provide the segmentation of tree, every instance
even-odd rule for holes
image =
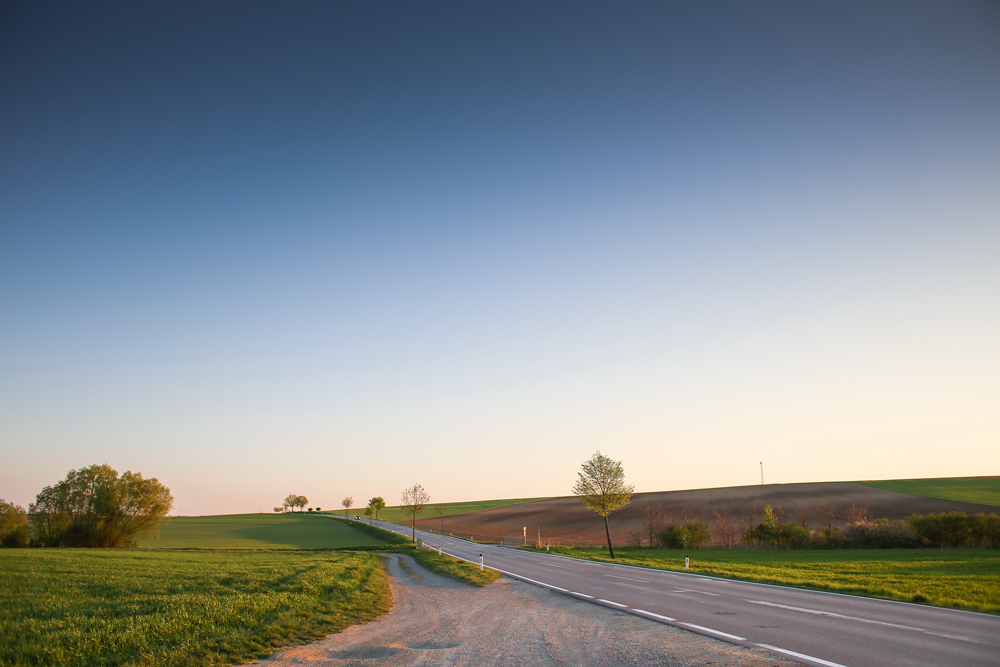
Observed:
[[[608,515],[614,511],[628,504],[634,491],[634,486],[625,483],[623,467],[620,461],[615,461],[597,451],[590,459],[582,464],[582,469],[578,474],[579,479],[573,486],[572,493],[578,496],[584,505],[604,518],[610,557],[614,558],[613,547],[611,542]]]
[[[289,494],[283,502],[283,505],[286,509],[291,508],[294,512],[294,508],[298,505],[298,500],[299,496],[295,494]]]
[[[301,495],[296,497],[294,505],[299,507],[300,511],[304,511],[305,507],[309,504],[308,498],[303,495]]]
[[[65,479],[52,487],[45,487],[37,496],[30,508],[37,541],[46,546],[87,547],[125,547],[134,546],[139,535],[150,532],[172,507],[173,498],[169,490],[154,478],[144,479],[141,474],[128,471],[119,477],[117,472],[108,465],[95,465],[77,470],[71,470]]]
[[[371,525],[371,518],[374,512],[374,511],[371,505],[370,504],[365,508],[364,512],[364,516],[368,517],[370,525]]]
[[[441,535],[444,531],[444,524],[443,519],[447,509],[447,505],[439,504],[434,507],[434,511],[437,513],[440,518],[441,522]]]
[[[664,521],[664,511],[662,507],[652,505],[647,501],[641,509],[648,529],[649,545],[652,549],[654,538],[654,533],[657,529]]]
[[[273,510],[275,513],[279,513],[283,512],[285,508],[281,507],[274,507]]]
[[[342,500],[342,504],[345,509],[345,518],[347,517],[349,508],[353,505],[353,496],[347,496]]]
[[[381,497],[373,497],[369,502],[369,506],[373,509],[375,516],[376,521],[378,518],[377,514],[380,509],[385,509],[386,505],[385,500]]]
[[[29,542],[29,536],[26,513],[23,507],[0,499],[0,546],[7,547],[27,547]]]
[[[421,485],[416,482],[413,486],[404,490],[401,497],[401,503],[405,512],[411,516],[411,525],[413,533],[412,539],[415,543],[415,518],[424,508],[430,498]]]

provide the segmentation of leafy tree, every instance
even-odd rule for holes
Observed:
[[[346,496],[342,501],[342,505],[345,509],[345,519],[348,515],[348,509],[352,506],[354,501],[352,496]]]
[[[401,497],[401,503],[406,513],[411,516],[411,525],[413,533],[412,539],[415,543],[415,518],[424,508],[430,498],[421,485],[416,483],[412,486],[404,490]]]
[[[307,506],[309,502],[306,496],[301,495],[296,497],[295,502],[295,506],[298,506],[300,509],[300,511],[304,511],[305,507]]]
[[[298,506],[298,500],[299,496],[295,494],[289,494],[283,502],[283,506],[287,509],[291,508],[294,512],[294,508]]]
[[[371,525],[371,518],[373,514],[373,509],[371,505],[367,505],[364,511],[364,515],[369,518],[369,522]]]
[[[138,536],[154,529],[160,519],[168,513],[174,502],[169,490],[154,478],[144,479],[141,474],[128,471],[119,477],[117,472],[108,465],[94,465],[78,470],[71,470],[65,479],[52,487],[45,487],[37,496],[30,508],[37,542],[47,546],[92,547],[121,547],[134,546]]]
[[[26,513],[23,507],[5,501],[0,498],[0,547],[27,547],[29,542],[29,536]]]
[[[381,497],[373,497],[369,502],[369,506],[373,509],[375,516],[376,521],[378,518],[377,514],[380,509],[385,509],[386,505],[385,500]]]
[[[282,507],[276,507],[272,510],[276,513],[280,513],[284,511],[284,508]]]
[[[584,505],[604,518],[610,557],[614,558],[613,546],[611,542],[608,515],[612,512],[628,504],[634,491],[634,486],[626,484],[622,465],[620,461],[615,461],[597,451],[590,459],[582,464],[582,469],[578,474],[579,479],[573,486],[572,493],[578,496]]]

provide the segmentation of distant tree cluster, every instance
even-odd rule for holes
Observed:
[[[293,511],[297,507],[304,511],[309,502],[306,497],[302,495],[290,494],[284,499],[282,506],[282,511]],[[275,507],[276,512],[280,510]]]
[[[141,536],[151,532],[172,507],[173,499],[169,489],[154,478],[145,479],[141,474],[128,471],[121,475],[108,465],[94,465],[68,472],[65,479],[40,491],[26,513],[22,507],[0,500],[0,545],[7,547],[37,546],[42,547],[93,547],[110,548],[133,547]]]

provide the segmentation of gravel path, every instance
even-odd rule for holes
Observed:
[[[743,667],[787,667],[793,664],[764,652],[739,647],[586,602],[506,577],[484,588],[476,588],[427,572],[410,557],[392,554],[385,556],[395,603],[390,613],[371,623],[352,627],[313,644],[288,649],[251,664],[270,667],[351,665],[356,667],[427,665],[508,665],[681,666],[729,665]]]

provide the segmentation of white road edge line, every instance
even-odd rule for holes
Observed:
[[[694,624],[681,622],[681,624],[693,628],[738,641],[747,641],[746,638],[741,637],[709,628]]]
[[[639,609],[632,608],[634,612],[639,613],[667,621],[676,621],[676,619],[668,617],[651,612]]]
[[[765,644],[757,644],[757,646],[780,653],[785,654],[800,659],[809,661],[827,667],[845,667],[844,665],[828,661],[791,651]]]
[[[653,582],[626,577],[619,576],[615,575],[605,574],[604,576],[612,578],[620,579],[649,584]]]
[[[603,602],[612,605],[617,606],[615,607],[627,608],[627,605],[604,599],[598,599],[599,602]]]
[[[573,591],[570,591],[571,594],[591,599],[595,598],[594,597],[589,595]]]

